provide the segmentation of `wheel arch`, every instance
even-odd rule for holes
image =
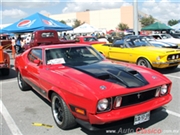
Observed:
[[[151,65],[152,67],[152,63],[147,57],[141,56],[136,60],[136,65],[140,59],[146,59]]]
[[[67,103],[66,99],[62,91],[57,88],[53,87],[55,88],[51,88],[48,92],[48,96],[47,94],[49,101],[51,101],[51,97],[53,93],[55,93],[59,95],[64,101],[67,105]]]

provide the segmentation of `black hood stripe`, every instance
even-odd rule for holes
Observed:
[[[125,87],[132,88],[137,87],[141,87],[146,85],[149,84],[147,80],[138,72],[136,70],[129,68],[128,67],[116,64],[107,62],[103,61],[105,62],[99,62],[91,64],[79,66],[70,66],[70,67],[85,73],[94,77],[98,79],[99,79],[110,82],[118,84]],[[66,66],[68,66],[67,64]]]

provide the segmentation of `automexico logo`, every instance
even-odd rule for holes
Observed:
[[[17,26],[18,27],[22,27],[20,28],[26,27],[30,27],[36,20],[35,18],[34,20],[30,21],[32,20],[24,20],[18,23]]]
[[[50,20],[46,20],[42,19],[43,23],[47,25],[54,26],[58,26],[56,23]]]

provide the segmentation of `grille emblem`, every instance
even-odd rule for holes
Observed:
[[[153,80],[154,79],[158,78],[156,76],[152,76]]]
[[[101,90],[105,90],[106,88],[106,86],[102,85],[100,87]]]
[[[142,96],[141,95],[139,92],[137,95],[138,99]]]

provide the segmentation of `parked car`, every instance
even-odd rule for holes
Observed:
[[[86,44],[90,45],[95,44],[103,44],[107,42],[107,41],[102,40],[104,41],[99,41],[96,37],[90,36],[77,36],[75,39],[78,44]]]
[[[2,46],[4,50],[7,49],[12,50],[11,39],[10,41],[9,35],[5,34],[0,34],[0,45]]]
[[[180,39],[172,37],[171,35],[167,34],[152,34],[150,35],[156,39],[156,40],[165,42],[178,44],[178,47],[180,47]]]
[[[10,71],[10,58],[8,53],[3,50],[3,46],[0,46],[0,69],[1,75],[6,76],[8,76]]]
[[[117,121],[121,121],[123,119],[134,117],[134,121],[133,124],[136,125],[150,120],[152,111],[153,110],[163,106],[171,101],[172,97],[170,93],[172,84],[170,80],[161,74],[151,69],[132,64],[120,63],[115,63],[106,59],[90,45],[70,44],[62,44],[60,45],[45,45],[33,47],[16,57],[15,62],[15,68],[18,75],[17,77],[19,88],[23,91],[33,88],[36,91],[43,97],[50,101],[52,110],[52,114],[57,126],[63,129],[68,129],[74,127],[77,122],[83,126],[91,130],[96,129],[97,125],[104,125],[108,123],[113,123]]]
[[[165,68],[169,67],[169,68],[173,69],[177,68],[180,63],[180,51],[179,49],[163,48],[159,48],[151,45],[146,39],[142,39],[138,37],[130,37],[120,40],[115,40],[117,41],[112,44],[108,44],[92,46],[96,49],[106,57],[110,59],[113,59],[122,61],[132,63],[150,68]]]
[[[171,30],[166,30],[167,34],[170,34],[172,37],[180,39],[180,32],[179,31]]]
[[[148,40],[152,45],[156,47],[171,48],[178,48],[178,44],[167,42],[165,42],[157,40],[152,36],[149,36],[145,35],[147,36],[143,35],[128,35],[130,36],[126,36],[123,38],[136,37],[137,37]]]

